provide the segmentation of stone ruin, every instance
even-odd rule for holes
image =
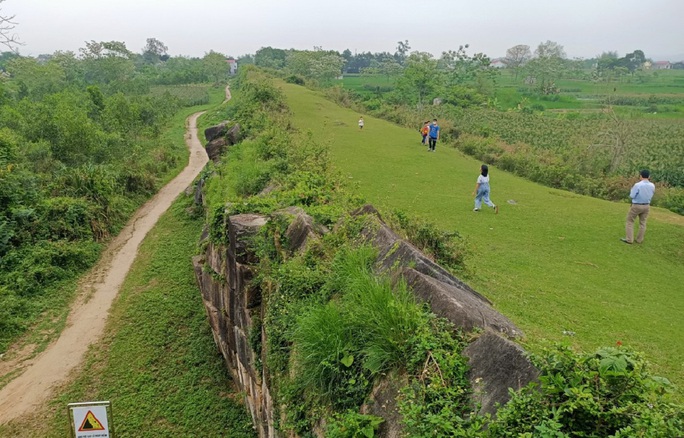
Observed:
[[[352,214],[367,215],[371,219],[362,232],[362,238],[378,250],[376,269],[378,273],[388,273],[394,278],[402,277],[420,300],[428,303],[433,312],[467,331],[478,329],[483,332],[464,351],[469,360],[469,379],[473,389],[473,406],[480,406],[480,413],[495,413],[498,405],[509,401],[509,388],[518,390],[537,379],[539,372],[531,363],[522,349],[511,340],[523,335],[515,325],[491,306],[491,302],[445,270],[389,228],[372,206],[365,206]],[[247,244],[271,218],[255,214],[238,214],[227,217],[225,224],[229,243],[226,247],[207,241],[205,254],[193,257],[194,269],[215,341],[239,390],[243,393],[255,426],[261,438],[282,436],[274,427],[274,402],[271,395],[265,348],[258,359],[248,340],[255,335],[252,330],[260,330],[261,344],[266,345],[266,330],[254,324],[256,320],[264,320],[261,291],[251,284],[258,260]],[[398,390],[405,382],[406,376],[383,379],[375,385],[368,404],[361,411],[385,418],[380,430],[381,437],[401,437],[401,420],[396,405]],[[288,217],[290,225],[286,231],[291,253],[302,250],[313,240],[319,239],[328,230],[318,224],[300,208],[292,207],[276,213]]]
[[[225,121],[217,125],[207,128],[204,132],[207,143],[205,147],[209,159],[215,162],[219,162],[220,158],[230,146],[237,144],[240,138],[240,125],[236,124],[229,128],[230,122]]]

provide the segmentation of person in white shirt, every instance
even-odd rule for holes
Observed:
[[[362,130],[364,126],[364,121],[363,117],[360,117],[359,121],[358,122],[359,129]]]
[[[482,201],[488,206],[493,208],[497,215],[499,210],[497,205],[492,202],[489,197],[490,192],[490,188],[488,171],[488,167],[486,164],[482,164],[481,169],[481,174],[479,175],[473,195],[475,195],[475,207],[473,211],[477,212],[480,211]]]
[[[636,217],[639,217],[639,229],[635,243],[642,243],[644,238],[647,218],[649,214],[651,201],[655,191],[655,185],[649,180],[650,172],[645,169],[640,171],[640,181],[633,186],[630,192],[631,204],[632,204],[627,216],[625,229],[627,235],[620,240],[628,244],[632,244],[634,235],[633,228]]]

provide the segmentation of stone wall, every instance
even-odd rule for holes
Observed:
[[[481,412],[495,413],[497,403],[505,403],[508,399],[508,388],[519,389],[538,377],[538,373],[519,346],[510,340],[523,335],[514,324],[494,309],[488,300],[431,260],[412,245],[402,239],[385,224],[372,206],[366,206],[353,214],[368,215],[369,220],[362,233],[363,239],[378,248],[377,271],[390,274],[395,278],[402,277],[414,291],[419,300],[429,303],[434,313],[469,331],[479,328],[484,333],[464,351],[469,359],[471,384],[475,390],[473,402],[481,405]],[[273,400],[270,393],[268,371],[265,357],[257,358],[249,340],[260,337],[262,345],[266,345],[265,333],[256,320],[263,320],[260,291],[250,283],[258,260],[249,246],[250,237],[256,234],[268,221],[268,217],[252,214],[241,214],[228,217],[225,225],[229,242],[227,246],[206,242],[206,253],[193,259],[195,272],[214,338],[237,385],[242,392],[260,437],[275,437]],[[372,398],[377,402],[363,409],[386,419],[381,432],[382,436],[400,436],[401,427],[393,397],[402,382],[385,379],[374,388]],[[289,217],[290,223],[287,232],[291,252],[303,250],[310,241],[328,232],[300,209],[290,208],[278,213]]]

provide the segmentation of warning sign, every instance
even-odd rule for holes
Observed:
[[[70,417],[72,428],[72,437],[77,438],[111,438],[110,427],[110,412],[108,412],[111,406],[109,402],[94,402],[92,403],[73,403],[69,405]]]
[[[87,413],[83,422],[77,432],[97,431],[101,431],[105,429],[100,421],[94,415],[90,409]]]

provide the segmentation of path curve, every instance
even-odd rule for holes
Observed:
[[[31,362],[25,371],[0,390],[0,425],[27,413],[33,411],[51,396],[56,385],[64,381],[72,370],[81,363],[89,346],[101,338],[111,305],[136,257],[139,245],[161,216],[190,184],[204,167],[208,160],[205,150],[197,136],[197,119],[203,112],[192,114],[187,120],[185,140],[190,152],[189,163],[186,168],[137,211],[127,225],[105,250],[100,260],[81,284],[77,301],[69,314],[66,327],[56,341]]]

